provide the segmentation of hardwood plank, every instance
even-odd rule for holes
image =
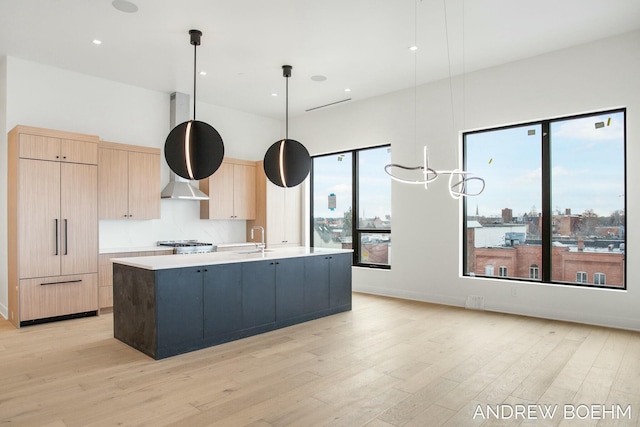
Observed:
[[[108,315],[16,328],[0,319],[0,422],[18,425],[49,425],[55,427],[126,425],[157,426],[290,426],[476,426],[510,425],[529,426],[591,425],[561,418],[559,413],[551,420],[503,420],[474,418],[478,405],[581,404],[632,405],[631,420],[596,420],[592,425],[638,425],[640,401],[640,333],[456,308],[354,293],[352,311],[166,359],[156,361],[113,338],[113,315]]]

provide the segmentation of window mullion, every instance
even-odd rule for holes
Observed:
[[[542,171],[542,229],[541,236],[542,250],[541,281],[548,283],[552,281],[552,238],[553,232],[552,225],[553,217],[552,213],[551,188],[551,145],[550,122],[545,120],[542,124],[542,163],[541,167]]]

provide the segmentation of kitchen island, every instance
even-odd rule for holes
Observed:
[[[113,259],[114,337],[155,359],[163,358],[215,345],[345,311],[351,310],[351,276],[352,250],[292,247],[263,251],[246,251],[183,255],[166,255]]]

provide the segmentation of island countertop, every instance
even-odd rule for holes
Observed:
[[[237,251],[205,253],[201,254],[178,254],[123,258],[115,258],[111,261],[115,263],[139,268],[149,270],[159,270],[209,265],[256,261],[264,260],[288,258],[319,255],[318,256],[352,252],[352,249],[317,248],[312,247],[284,247],[286,248],[267,249],[263,252],[254,252],[246,253],[251,249],[246,249]]]

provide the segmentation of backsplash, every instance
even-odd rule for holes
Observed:
[[[199,201],[190,201],[162,199],[161,204],[161,220],[99,220],[99,249],[155,246],[158,240],[172,240],[195,239],[216,244],[241,243],[246,241],[246,221],[238,220],[200,220]]]

